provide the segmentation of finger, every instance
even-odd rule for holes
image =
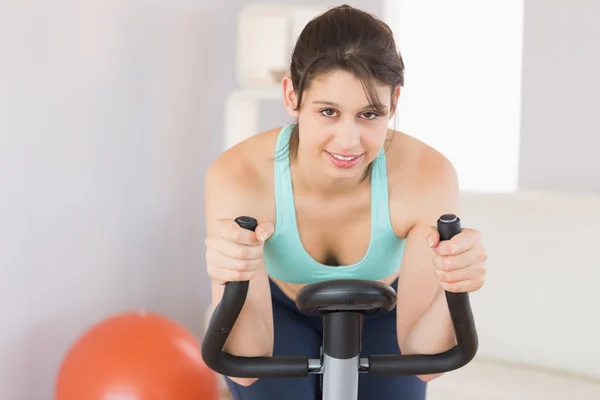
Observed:
[[[222,238],[214,238],[210,237],[206,239],[206,247],[227,257],[242,260],[258,260],[262,258],[262,253],[263,245],[254,245],[252,246],[240,244],[220,239]]]
[[[467,280],[478,279],[486,276],[486,268],[484,262],[479,262],[460,269],[452,270],[444,270],[436,268],[435,271],[436,276],[440,282],[449,283],[454,283]]]
[[[436,270],[449,272],[450,271],[462,269],[470,265],[471,263],[469,259],[470,258],[469,253],[462,253],[462,254],[451,256],[442,256],[435,254],[433,258],[433,263]]]
[[[249,272],[230,270],[220,270],[210,278],[214,281],[220,284],[224,284],[228,282],[239,281],[249,281],[254,277],[255,273],[254,271]]]
[[[262,243],[263,243],[271,237],[274,231],[274,226],[272,223],[266,222],[261,222],[257,227],[255,231],[256,236],[257,236]]]
[[[431,248],[435,248],[438,244],[440,240],[439,233],[437,229],[433,227],[429,226],[429,227],[425,228],[423,234],[428,246]]]
[[[487,258],[485,251],[481,245],[478,245],[468,251],[453,255],[439,255],[436,250],[436,253],[433,258],[433,262],[436,269],[447,271],[461,269],[479,262],[484,262]]]
[[[209,251],[206,256],[207,262],[209,266],[218,266],[219,269],[224,269],[238,271],[253,271],[259,268],[262,262],[262,259],[246,260],[242,260],[233,258],[226,256],[221,253],[214,251]]]
[[[465,252],[475,246],[481,239],[481,234],[476,230],[467,228],[463,228],[462,231],[454,236],[449,240],[442,241],[434,248],[437,255],[456,255]]]
[[[216,225],[216,229],[220,236],[227,240],[231,242],[247,245],[256,245],[261,244],[255,232],[244,228],[240,227],[235,221],[227,219],[221,219]]]
[[[461,281],[452,283],[440,282],[440,286],[445,290],[449,292],[458,293],[465,292],[469,293],[474,292],[480,289],[484,285],[485,281],[483,278],[477,278],[479,279],[465,280]]]

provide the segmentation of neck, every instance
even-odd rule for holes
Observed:
[[[301,158],[299,153],[291,166],[292,170],[292,178],[296,193],[308,193],[329,198],[342,194],[354,192],[365,184],[364,175],[364,170],[356,176],[343,179],[329,177],[324,174],[318,164]]]

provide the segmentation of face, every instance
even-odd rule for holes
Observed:
[[[335,71],[312,81],[309,89],[304,92],[300,110],[295,112],[296,98],[290,77],[284,79],[283,84],[286,107],[291,116],[297,119],[299,124],[299,142],[298,155],[313,165],[319,165],[321,171],[333,177],[348,178],[362,176],[366,168],[377,156],[383,147],[388,129],[388,122],[393,114],[391,99],[392,94],[390,86],[376,85],[378,98],[385,108],[385,113],[381,114],[369,106],[368,99],[360,81],[351,73],[343,71]],[[397,98],[399,87],[394,94]]]

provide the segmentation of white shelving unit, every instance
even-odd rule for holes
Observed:
[[[243,8],[238,20],[239,26],[238,33],[236,69],[237,80],[240,88],[230,93],[226,101],[225,114],[225,128],[223,146],[225,151],[246,138],[258,133],[258,110],[260,101],[266,99],[282,99],[281,79],[288,70],[291,54],[297,38],[304,27],[312,18],[326,11],[328,7],[316,6],[292,6],[264,3],[253,3]]]
[[[282,98],[282,91],[281,87],[274,85],[261,88],[244,88],[236,90],[230,93],[226,101],[225,110],[225,123],[224,150],[228,149],[254,134],[258,133],[258,116],[259,104],[261,100]]]

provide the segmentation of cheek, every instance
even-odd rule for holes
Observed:
[[[363,147],[370,152],[374,153],[378,153],[380,151],[384,144],[387,132],[387,124],[383,124],[383,126],[372,127],[372,129],[366,129],[361,136],[361,142]]]
[[[303,121],[299,121],[301,126],[300,137],[300,142],[299,144],[303,151],[312,152],[316,150],[320,152],[323,148],[327,147],[328,142],[331,140],[331,136],[323,126],[310,121],[310,119]]]

